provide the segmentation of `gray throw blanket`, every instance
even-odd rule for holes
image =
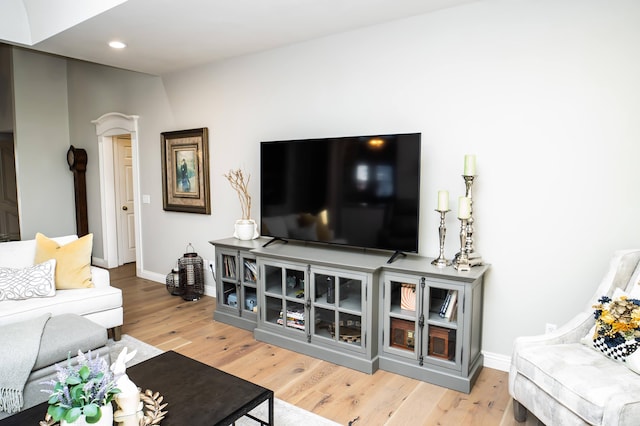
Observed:
[[[19,412],[23,405],[23,390],[39,353],[41,337],[45,326],[52,314],[45,314],[37,318],[6,325],[0,327],[0,410],[9,413]]]

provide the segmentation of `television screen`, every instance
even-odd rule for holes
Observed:
[[[262,235],[285,240],[296,240],[407,252],[418,252],[419,193],[421,133],[261,142],[260,206]]]

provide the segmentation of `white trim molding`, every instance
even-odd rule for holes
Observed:
[[[483,365],[486,367],[506,372],[509,372],[511,361],[511,357],[506,355],[495,353],[483,351],[484,361]]]
[[[136,272],[138,276],[143,269],[143,250],[141,242],[141,212],[139,168],[138,120],[139,116],[135,115],[127,115],[116,112],[109,112],[91,122],[96,126],[96,132],[98,145],[100,184],[102,215],[103,252],[103,261],[106,268],[113,268],[118,266],[116,213],[114,178],[113,135],[131,134],[132,154],[133,190],[134,200],[135,222]]]
[[[159,284],[166,285],[166,276],[161,274],[148,271],[141,271],[138,276],[147,280],[159,283]],[[206,279],[207,271],[205,270],[205,278],[204,295],[216,298],[216,289],[214,284],[206,284],[207,278]]]

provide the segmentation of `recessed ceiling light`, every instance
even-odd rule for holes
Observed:
[[[109,41],[109,46],[115,49],[122,49],[126,47],[127,46],[125,43],[118,41],[111,41],[110,43]]]

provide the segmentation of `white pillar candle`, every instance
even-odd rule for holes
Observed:
[[[475,176],[476,170],[476,159],[475,155],[465,155],[464,160],[464,176]]]
[[[450,210],[449,209],[449,195],[448,191],[444,190],[440,190],[439,192],[438,190],[438,199],[437,210],[442,211]]]
[[[459,198],[458,213],[458,218],[461,219],[469,219],[471,214],[471,202],[470,198],[464,196],[460,196]]]

